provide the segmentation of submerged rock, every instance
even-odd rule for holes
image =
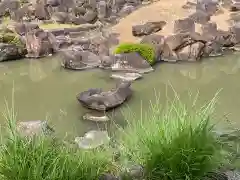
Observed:
[[[104,111],[112,109],[120,105],[126,101],[132,94],[132,91],[130,87],[131,85],[131,83],[127,81],[125,81],[118,84],[117,83],[117,87],[109,91],[104,92],[102,89],[90,89],[79,94],[77,96],[78,101],[85,106],[91,109],[97,110],[100,111]]]
[[[90,113],[88,113],[84,115],[83,118],[85,120],[87,120],[97,122],[106,122],[110,120],[108,116],[104,115],[99,116],[101,115],[94,115]]]
[[[134,81],[138,79],[142,78],[142,75],[138,73],[119,73],[117,74],[113,74],[112,73],[111,78],[118,79],[125,81]]]
[[[36,120],[34,121],[26,121],[17,123],[16,130],[17,128],[17,132],[19,132],[19,134],[25,137],[31,137],[35,135],[47,135],[55,131],[47,124],[47,121]]]
[[[110,140],[110,136],[109,138],[107,131],[97,131],[93,130],[88,132],[82,137],[76,137],[74,141],[78,144],[79,148],[84,149],[93,149],[98,147],[104,145],[108,144]]]

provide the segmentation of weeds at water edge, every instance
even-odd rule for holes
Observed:
[[[8,136],[3,141],[0,150],[0,175],[2,180],[67,180],[94,180],[98,179],[99,175],[108,170],[111,165],[111,155],[108,151],[102,150],[86,151],[68,147],[61,142],[54,139],[41,136],[32,139],[26,138],[21,138],[18,134],[15,129],[16,116],[13,110],[8,108],[4,116],[7,122],[7,128]]]
[[[128,157],[132,161],[141,164],[145,169],[146,179],[157,180],[200,180],[206,173],[217,169],[222,161],[221,148],[217,139],[212,131],[213,125],[210,124],[210,120],[214,107],[216,101],[216,97],[211,101],[197,111],[193,111],[195,107],[195,103],[189,108],[180,103],[179,99],[176,97],[173,101],[169,102],[166,108],[162,109],[159,100],[151,104],[151,108],[143,113],[141,113],[141,117],[137,118],[133,118],[133,115],[130,113],[128,124],[128,128],[122,131],[120,138],[121,146],[121,151],[124,157]]]

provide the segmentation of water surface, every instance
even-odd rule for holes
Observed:
[[[18,120],[43,120],[47,119],[55,128],[57,132],[61,134],[80,135],[89,130],[100,128],[106,128],[105,124],[100,125],[82,120],[82,115],[90,111],[81,106],[76,99],[76,94],[90,88],[102,88],[107,90],[115,86],[115,81],[110,78],[111,71],[104,71],[97,69],[85,71],[69,71],[61,68],[58,57],[49,57],[44,59],[27,59],[1,63],[0,66],[0,109],[4,111],[5,99],[11,102],[12,91],[14,88],[14,96],[15,108]],[[133,96],[127,104],[137,115],[140,110],[140,105],[142,102],[143,109],[148,107],[148,102],[155,99],[155,95],[154,90],[161,95],[161,100],[164,106],[166,99],[166,93],[170,97],[173,93],[170,84],[180,96],[183,102],[189,100],[189,90],[194,94],[200,91],[199,102],[203,103],[211,99],[218,90],[222,89],[220,94],[216,112],[218,116],[230,121],[235,126],[240,128],[240,122],[239,118],[240,112],[240,99],[239,95],[240,89],[240,54],[235,54],[223,57],[206,59],[200,63],[161,64],[156,67],[155,71],[144,76],[142,80],[137,81],[132,85],[134,92]],[[113,119],[118,123],[123,123],[123,117],[118,108],[113,114]],[[4,119],[0,117],[0,124],[3,124]]]

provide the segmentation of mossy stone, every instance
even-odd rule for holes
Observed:
[[[127,53],[136,52],[140,54],[150,65],[152,65],[156,63],[156,58],[155,51],[153,46],[149,44],[145,44],[129,43],[123,43],[116,47],[115,51],[113,52],[116,54]]]

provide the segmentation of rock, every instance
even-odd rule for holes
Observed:
[[[140,43],[145,44],[150,44],[154,47],[156,56],[157,57],[157,61],[160,61],[161,59],[161,55],[163,51],[163,47],[165,42],[165,37],[161,35],[153,34],[149,35],[144,37],[143,38]]]
[[[164,21],[160,21],[156,22],[148,22],[142,25],[136,25],[132,27],[132,32],[133,36],[138,36],[149,35],[156,32],[160,31],[166,24],[166,22]]]
[[[89,10],[84,14],[83,19],[86,21],[84,22],[91,23],[92,23],[97,20],[97,12],[92,10]]]
[[[114,108],[122,104],[132,95],[132,91],[130,87],[131,85],[131,83],[126,81],[118,83],[116,87],[117,88],[105,92],[100,89],[90,89],[81,93],[78,95],[77,96],[78,101],[82,104],[88,108],[100,111],[106,111]]]
[[[98,4],[97,11],[98,9],[98,18],[101,19],[105,18],[107,15],[107,5],[106,1],[100,0]]]
[[[93,130],[88,132],[82,137],[76,137],[74,141],[78,144],[79,148],[84,149],[94,149],[103,145],[105,145],[109,143],[110,139],[107,132],[105,131],[95,131]]]
[[[53,41],[54,35],[48,32],[45,32],[41,29],[37,29],[32,31],[31,31],[26,34],[26,43],[27,53],[28,51],[27,57],[36,58],[47,56],[50,54],[51,54],[54,52],[55,44],[53,44]]]
[[[24,57],[25,53],[24,49],[21,47],[19,47],[13,44],[0,43],[0,62],[5,61],[13,60],[17,60]]]
[[[89,51],[83,51],[67,50],[69,51],[65,51],[62,53],[62,57],[63,61],[62,66],[67,69],[76,70],[82,70],[91,68],[95,68],[99,66],[100,66],[101,62],[99,56],[98,56],[93,53]]]
[[[235,0],[232,0],[232,2],[230,8],[231,11],[239,11],[240,9],[240,2]]]
[[[35,17],[39,19],[40,20],[46,20],[50,19],[50,15],[48,11],[47,6],[43,3],[45,2],[41,1],[35,5]]]
[[[219,6],[218,5],[218,1],[214,0],[198,0],[196,7],[197,12],[198,10],[202,11],[211,16],[215,14],[218,10]]]
[[[122,73],[120,74],[113,74],[112,73],[111,78],[118,79],[125,81],[134,81],[138,79],[142,78],[142,75],[137,73]]]
[[[81,16],[85,14],[86,13],[86,9],[83,7],[77,7],[79,6],[73,8],[73,12],[75,16]]]
[[[83,16],[78,16],[80,17],[74,17],[70,20],[73,24],[77,25],[80,25],[86,23],[85,18],[84,20]]]
[[[236,39],[236,44],[239,44],[240,42],[240,23],[237,23],[235,24],[231,27],[229,31],[235,35]]]
[[[46,5],[49,5],[53,7],[56,7],[60,5],[60,0],[47,0],[46,3]]]
[[[227,177],[228,178],[223,179],[226,180],[224,179],[229,180],[240,180],[240,172],[235,170],[236,171],[228,171],[225,173]]]
[[[16,128],[18,133],[23,136],[26,137],[31,137],[35,135],[47,135],[55,131],[47,124],[47,121],[35,120],[33,121],[26,121],[17,123]]]
[[[8,13],[11,14],[9,13],[13,12],[17,11],[20,7],[20,2],[17,0],[3,0],[0,4],[0,16],[2,16]]]
[[[124,5],[121,9],[118,14],[121,18],[122,17],[126,16],[130,14],[135,10],[136,10],[136,7],[132,5],[128,4],[124,4]]]
[[[203,180],[211,180],[215,179],[220,180],[231,180],[229,179],[228,179],[227,175],[225,173],[217,172],[210,172],[208,173],[204,176]],[[236,179],[231,179],[234,180],[238,180]]]
[[[223,55],[223,50],[222,45],[214,41],[210,41],[206,43],[204,48],[203,51],[203,57],[215,57]]]
[[[51,19],[52,17],[52,20],[56,21],[56,22],[61,24],[67,22],[69,19],[68,14],[64,12],[55,12],[54,14],[53,12]]]
[[[125,168],[125,172],[123,172],[122,176],[125,177],[127,177],[131,179],[142,179],[144,176],[144,168],[140,165],[139,165],[132,163],[128,163]]]
[[[176,34],[180,33],[195,32],[195,24],[193,20],[189,18],[183,18],[185,19],[180,19],[175,21],[174,24],[174,33]]]
[[[199,10],[197,10],[197,11],[190,15],[189,16],[190,20],[191,19],[196,23],[200,24],[204,24],[208,22],[209,20],[210,22],[211,17],[210,15],[203,11]]]
[[[196,61],[200,60],[200,59],[203,55],[203,50],[205,46],[202,42],[196,42],[194,43],[189,45],[182,48],[176,52],[178,60],[179,61]]]
[[[175,62],[181,60],[185,60],[189,58],[190,61],[194,60],[194,61],[199,59],[203,53],[204,44],[207,42],[202,38],[200,34],[196,33],[180,33],[178,34],[172,35],[165,38],[165,41],[162,48],[162,52],[161,57],[163,61]]]
[[[97,122],[106,122],[110,120],[108,116],[104,115],[98,116],[100,115],[95,115],[88,113],[84,115],[83,118],[85,120],[87,120]]]
[[[147,61],[141,56],[137,53],[133,52],[134,53],[129,53],[119,54],[115,55],[115,60],[111,67],[112,70],[115,71],[123,71],[132,72],[141,73],[145,73],[153,71],[153,69]]]
[[[22,36],[23,36],[27,35],[25,34],[33,30],[38,29],[39,29],[39,26],[37,24],[31,23],[17,23],[14,25],[14,29],[16,33]]]
[[[209,34],[207,33],[213,34],[217,32],[217,24],[214,22],[208,22],[208,23],[201,25],[202,34]]]

